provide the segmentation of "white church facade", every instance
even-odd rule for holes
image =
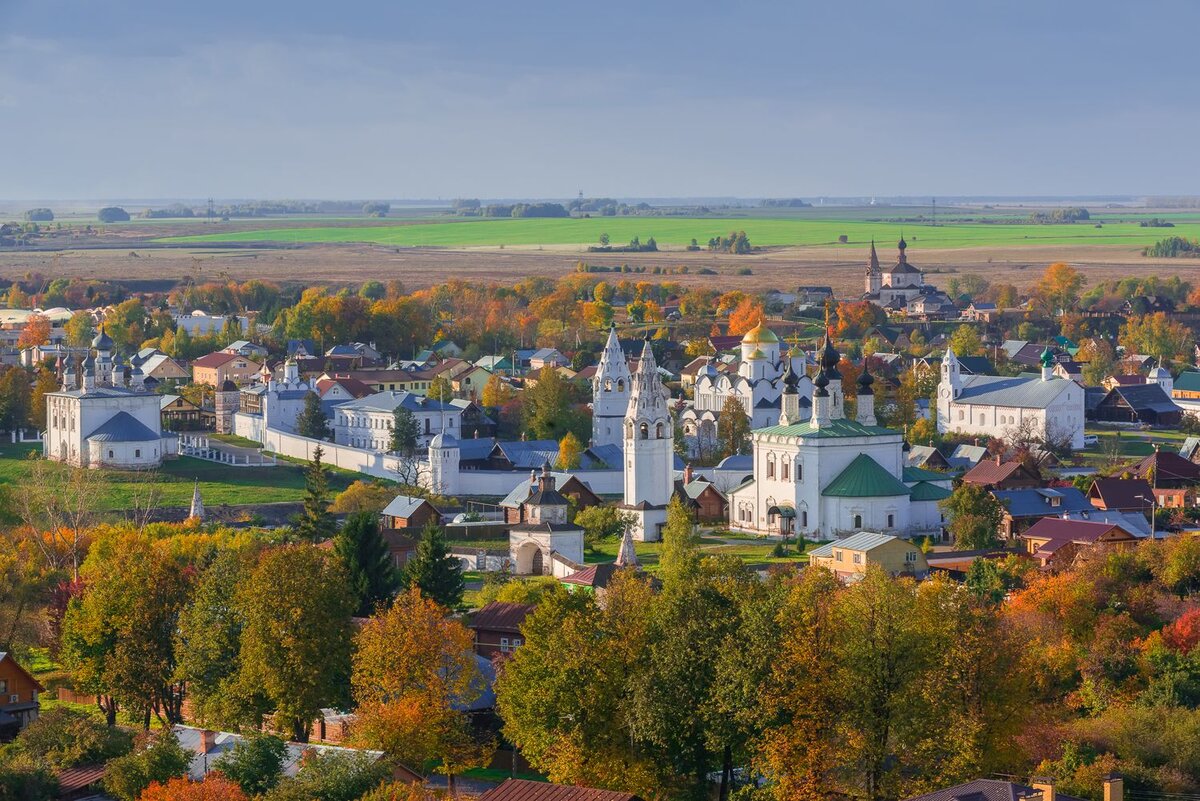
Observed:
[[[78,376],[72,365],[61,365],[62,390],[46,394],[46,430],[43,436],[43,452],[46,458],[80,467],[130,469],[152,469],[160,466],[165,458],[178,455],[178,437],[171,433],[163,433],[161,427],[161,396],[146,390],[142,371],[136,364],[128,371],[121,359],[112,357],[113,340],[101,329],[92,342],[93,351],[81,364]]]
[[[826,337],[815,377],[811,416],[803,420],[799,409],[798,376],[786,376],[780,423],[752,431],[753,478],[729,492],[729,522],[731,529],[759,534],[794,534],[828,541],[866,529],[903,536],[940,534],[942,515],[937,503],[949,495],[949,476],[944,481],[931,473],[904,468],[902,433],[878,425],[874,414],[873,377],[865,369],[858,382],[856,419],[845,418],[838,353]]]
[[[1085,405],[1083,388],[1075,381],[1055,375],[1054,357],[1047,349],[1041,354],[1041,377],[1031,378],[963,375],[955,353],[949,348],[943,358],[937,396],[937,425],[940,433],[952,432],[1004,438],[1020,430],[1078,450],[1084,447]]]

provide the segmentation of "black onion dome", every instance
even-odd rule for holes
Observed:
[[[824,346],[821,352],[820,360],[821,366],[827,369],[835,368],[840,360],[840,354],[833,345],[831,339],[827,334]]]
[[[788,359],[786,368],[782,376],[783,389],[783,393],[788,394],[797,394],[797,387],[799,382],[799,378],[793,370],[790,359]]]
[[[858,394],[873,394],[871,386],[874,382],[874,378],[869,372],[864,362],[864,367],[863,371],[857,380],[858,390]]]
[[[826,388],[829,383],[829,379],[824,372],[820,372],[814,382],[815,389],[814,392],[814,397],[828,397],[828,392]]]

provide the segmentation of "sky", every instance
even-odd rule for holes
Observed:
[[[0,0],[0,199],[222,198],[559,198],[577,195],[626,197],[1200,194],[1198,71],[1189,38],[1200,25],[1200,3],[1184,0],[1120,2],[1062,0],[754,2],[447,0],[364,2]]]

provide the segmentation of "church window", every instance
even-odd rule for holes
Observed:
[[[786,481],[790,479],[790,463],[786,459],[781,462],[782,475],[782,479]]]
[[[980,414],[979,419],[979,425],[981,426],[985,425],[985,416],[984,414]]]
[[[135,458],[139,458],[141,457],[141,453],[140,449],[135,449]]]
[[[773,456],[769,456],[767,460],[767,478],[775,478],[775,460]]]
[[[623,379],[618,379],[617,384],[617,392],[624,392],[625,386]]]
[[[644,422],[640,424],[640,439],[645,440],[649,440],[649,429],[648,424]]]
[[[893,528],[895,524],[894,519],[895,518],[894,514],[887,514],[887,528]]]
[[[808,514],[807,510],[802,510],[800,513],[801,523],[802,528],[808,528]]]
[[[958,414],[958,418],[959,422],[964,420],[964,411],[959,409]]]
[[[114,458],[114,454],[113,450],[110,449],[108,452],[108,456],[109,460]]]
[[[853,518],[853,528],[858,529],[862,527],[862,518],[861,514],[856,514]]]
[[[656,424],[656,439],[663,439],[663,424],[660,422]]]
[[[796,481],[800,482],[803,481],[803,462],[797,462],[796,467]]]
[[[613,383],[611,379],[606,379],[604,385],[604,391],[611,391]]]

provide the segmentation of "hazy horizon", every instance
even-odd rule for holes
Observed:
[[[0,144],[8,155],[0,195],[8,199],[340,198],[566,198],[578,194],[627,198],[908,197],[1062,198],[1197,194],[1198,157],[1191,138],[1200,114],[1193,106],[1191,53],[1163,35],[1200,23],[1200,7],[1182,0],[1136,4],[1015,2],[983,8],[961,3],[744,3],[722,9],[675,2],[582,4],[523,3],[515,8],[489,3],[434,4],[416,9],[374,2],[338,9],[266,2],[193,5],[0,0]]]

